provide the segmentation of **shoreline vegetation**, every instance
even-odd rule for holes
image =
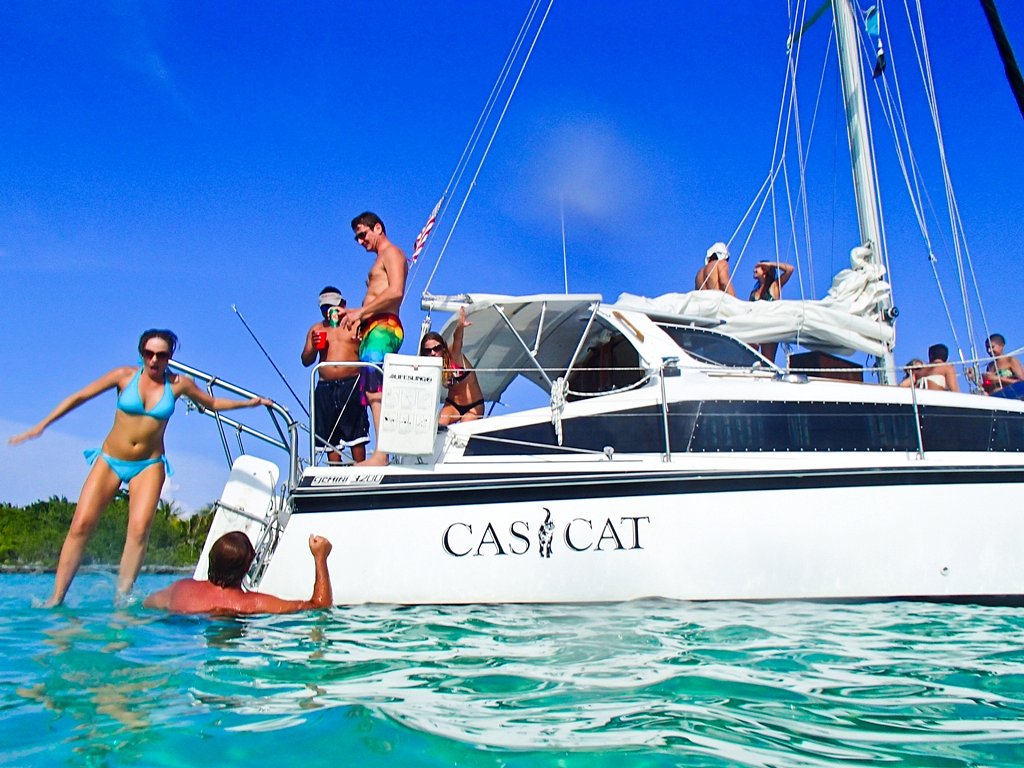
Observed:
[[[22,507],[0,501],[0,573],[30,573],[54,571],[62,544],[69,528],[76,502],[54,496]],[[172,504],[161,500],[157,507],[151,529],[143,573],[177,573],[191,570],[199,557],[214,515],[213,505],[208,505],[189,517],[181,517]],[[82,570],[116,570],[123,547],[128,514],[127,493],[121,491],[103,514],[85,551],[82,562]]]

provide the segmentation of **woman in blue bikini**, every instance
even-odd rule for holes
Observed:
[[[62,401],[49,415],[33,428],[8,440],[14,445],[39,436],[51,424],[80,405],[113,388],[118,392],[114,424],[100,448],[84,452],[92,467],[82,489],[70,527],[60,553],[53,594],[46,603],[47,607],[60,605],[79,567],[84,549],[103,512],[124,482],[129,488],[129,516],[117,587],[119,598],[129,594],[140,569],[147,544],[149,532],[165,477],[173,473],[164,454],[163,436],[177,398],[184,396],[206,409],[218,411],[272,404],[270,400],[257,397],[243,401],[214,397],[198,388],[193,379],[166,371],[177,346],[178,339],[172,331],[152,329],[142,333],[138,347],[143,364],[141,368],[130,366],[116,368]]]

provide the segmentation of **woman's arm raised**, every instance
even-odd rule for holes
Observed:
[[[465,368],[469,366],[463,356],[463,345],[465,329],[473,324],[467,320],[464,307],[460,307],[459,314],[459,320],[453,332],[453,340],[450,349],[450,355],[453,362]]]

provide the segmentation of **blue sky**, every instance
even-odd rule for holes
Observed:
[[[304,332],[317,319],[316,294],[325,283],[338,284],[353,304],[361,299],[369,258],[352,240],[348,220],[366,208],[381,214],[393,239],[407,251],[449,178],[528,7],[526,2],[228,3],[38,3],[14,0],[0,6],[5,41],[0,50],[0,366],[0,429],[12,435],[42,418],[60,399],[116,365],[134,363],[137,335],[147,327],[171,327],[183,340],[178,359],[300,409],[233,313],[237,306],[297,392],[305,393],[309,376],[298,360]],[[560,2],[554,8],[434,283],[435,293],[467,291],[521,293],[562,291],[560,208],[564,207],[570,290],[614,297],[623,291],[651,295],[688,288],[709,244],[730,237],[769,169],[786,63],[786,2]],[[949,163],[990,326],[1008,336],[1011,348],[1024,343],[1017,301],[1017,252],[1024,237],[1024,127],[978,4],[938,0],[927,3],[926,22]],[[844,128],[838,123],[835,63],[826,70],[809,162],[813,273],[803,264],[806,295],[821,296],[856,240]],[[953,341],[891,151],[882,148],[879,163],[899,319],[897,361],[923,355],[929,343]],[[0,500],[22,503],[57,493],[75,497],[86,472],[80,449],[98,445],[112,420],[112,395],[83,406],[28,446],[0,447]],[[170,492],[187,509],[215,499],[226,472],[213,424],[180,406],[166,436],[169,457],[177,469]],[[934,205],[943,200],[911,50],[895,32],[886,47],[896,63]],[[801,108],[809,124],[828,35],[827,17],[807,33],[801,64]],[[774,255],[770,223],[764,222],[738,270],[740,295],[750,290],[753,262]],[[952,300],[959,295],[946,233],[931,222],[944,290]],[[418,298],[440,245],[434,241],[402,314],[411,336],[419,326]],[[999,11],[1019,56],[1024,56],[1024,4],[1003,2]],[[889,144],[884,127],[875,125],[880,146]],[[905,13],[893,2],[890,22]]]

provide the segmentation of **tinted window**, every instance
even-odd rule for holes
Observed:
[[[668,417],[672,453],[709,452],[917,451],[918,443],[913,407],[906,404],[716,401],[673,403]],[[1024,414],[996,414],[968,409],[930,407],[922,410],[922,439],[926,451],[1024,451]],[[661,408],[655,406],[619,412],[563,420],[563,447],[597,451],[611,445],[617,452],[661,453],[665,450],[663,418]],[[466,456],[559,453],[552,424],[548,422],[492,433],[493,440],[471,437]],[[504,440],[534,444],[531,448]]]
[[[579,399],[571,393],[599,394],[628,387],[640,381],[644,373],[640,368],[639,353],[622,333],[597,321],[593,326],[583,346],[581,354],[568,378],[570,392],[568,399]]]
[[[920,407],[922,439],[926,451],[931,450],[947,451],[954,450],[981,451],[989,450],[992,441],[993,423],[993,415],[989,411],[955,408],[937,408],[933,406]]]
[[[658,326],[668,334],[676,344],[698,361],[732,367],[751,368],[756,362],[767,367],[765,362],[758,354],[733,338],[701,329],[676,325],[659,323]]]
[[[676,428],[672,428],[673,450],[688,450],[692,452],[747,451],[900,451],[917,449],[917,438],[912,410],[900,405],[793,402],[712,401],[702,403],[696,417],[692,435],[680,434]],[[672,426],[684,426],[681,419]]]
[[[1024,451],[1024,414],[1010,413],[997,414],[993,420],[992,441],[991,449],[998,451]]]

